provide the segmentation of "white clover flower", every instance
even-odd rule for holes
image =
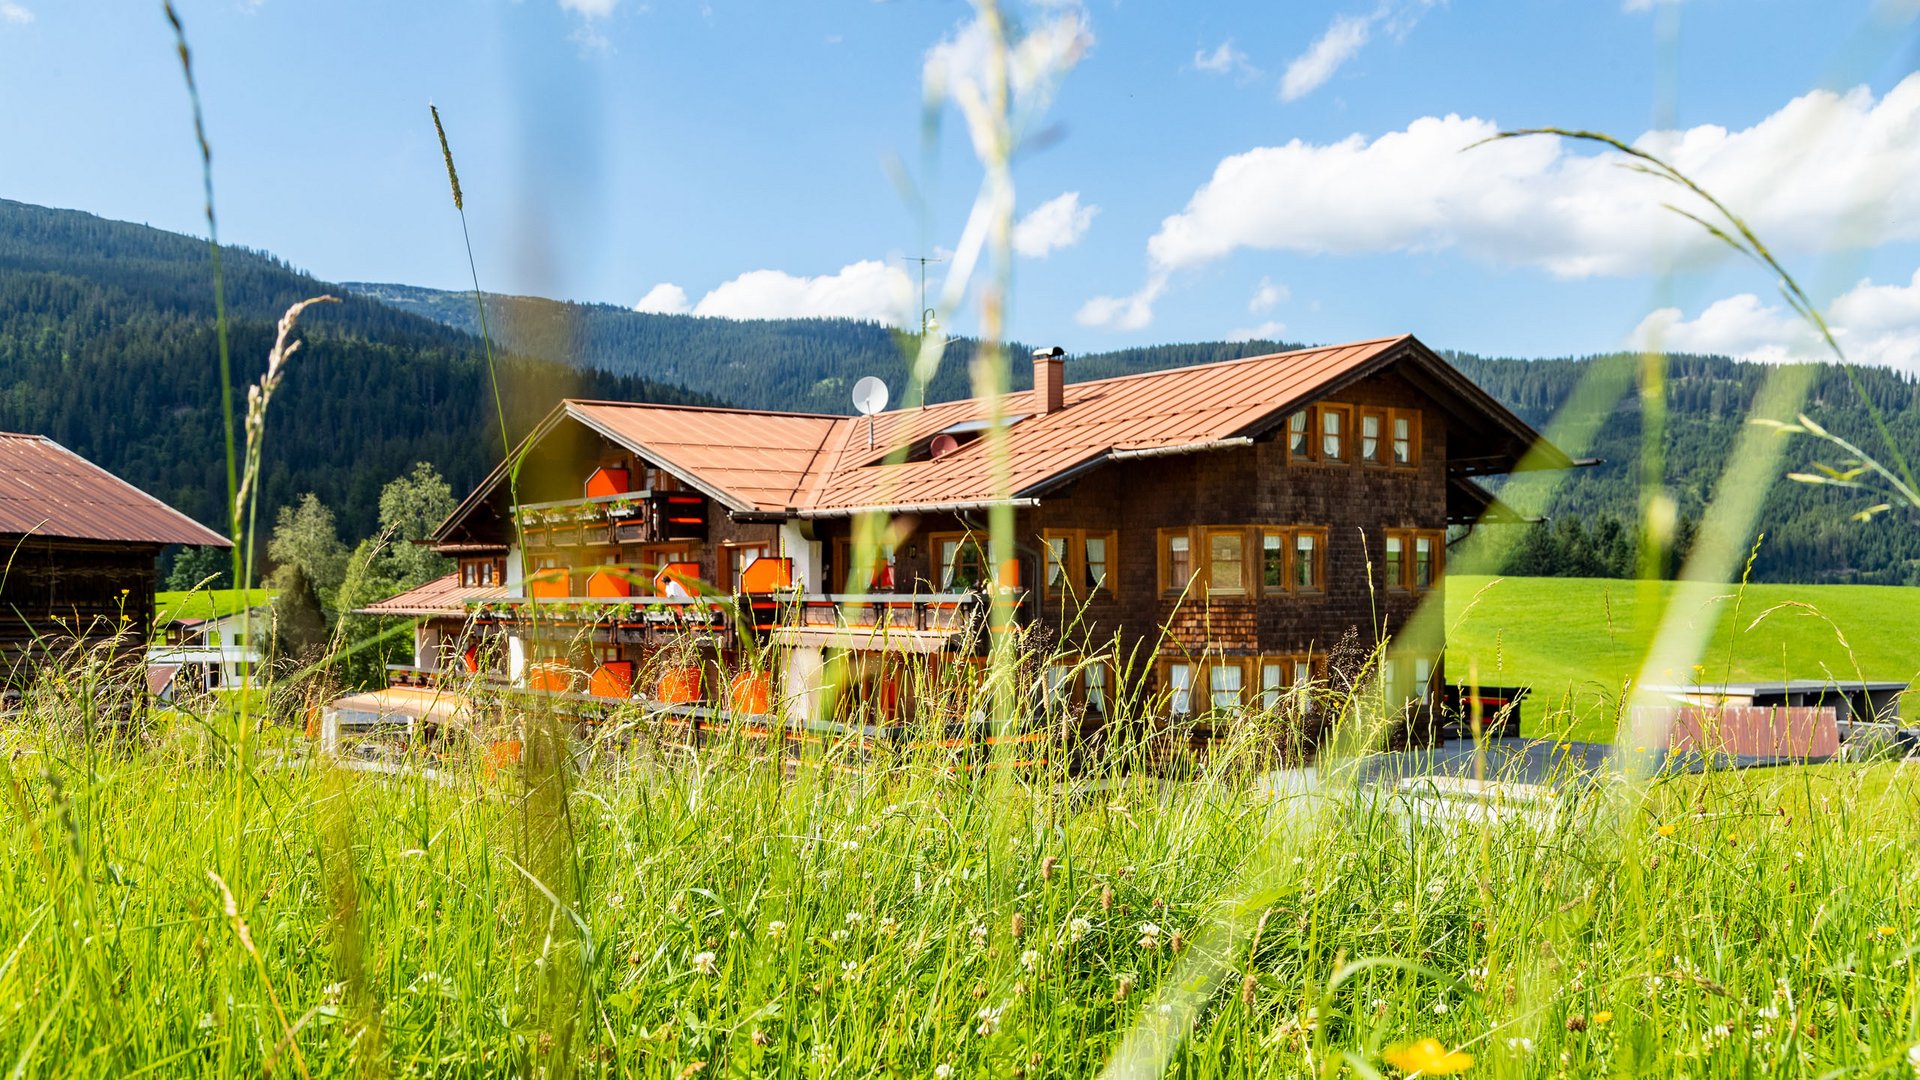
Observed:
[[[943,1062],[935,1067],[933,1074],[936,1080],[947,1080],[953,1075],[953,1069],[951,1065]]]
[[[717,973],[716,954],[710,951],[704,951],[693,955],[691,963],[695,970],[701,974],[711,976]]]
[[[831,939],[835,944],[844,942],[849,938],[849,932],[843,928],[837,928],[829,934]]]
[[[1426,890],[1430,897],[1438,897],[1444,894],[1447,886],[1445,880],[1440,878],[1435,878],[1427,885]]]
[[[1506,1045],[1510,1049],[1529,1054],[1534,1051],[1534,1045],[1531,1039],[1526,1037],[1515,1037],[1506,1039]]]
[[[1909,1047],[1906,1057],[1909,1064],[1915,1076],[1920,1078],[1920,1042]]]
[[[844,851],[853,852],[859,850],[860,844],[857,840],[849,839],[842,844]]]
[[[1155,923],[1147,922],[1141,924],[1139,928],[1141,935],[1138,942],[1139,947],[1150,950],[1158,949],[1160,942],[1160,929]]]
[[[1433,1004],[1432,1010],[1435,1015],[1446,1015],[1450,1010],[1448,1005],[1444,1000]]]
[[[1031,972],[1036,969],[1040,956],[1039,951],[1032,949],[1028,949],[1021,954],[1020,961],[1024,969]]]
[[[779,939],[784,937],[788,928],[788,923],[780,920],[772,920],[767,924],[766,933],[769,938],[775,939]]]
[[[841,968],[841,976],[843,981],[851,983],[859,981],[859,965],[854,961],[849,960],[842,963]]]
[[[846,913],[845,920],[850,925],[856,925],[864,921],[865,915],[858,911],[850,911]]]
[[[979,1010],[975,1017],[980,1021],[976,1028],[976,1034],[982,1037],[991,1036],[996,1029],[1003,1009],[999,1007],[987,1006]]]
[[[881,919],[878,924],[879,931],[886,936],[891,937],[898,933],[898,921],[889,915]]]
[[[970,937],[974,946],[979,947],[983,947],[986,943],[989,933],[988,928],[983,924],[976,924],[970,932]]]
[[[1068,923],[1068,937],[1070,941],[1076,943],[1084,940],[1090,931],[1091,927],[1090,921],[1083,917],[1075,917]]]

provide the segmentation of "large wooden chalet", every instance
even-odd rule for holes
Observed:
[[[153,617],[157,553],[172,543],[230,548],[230,541],[45,437],[31,434],[0,433],[0,544],[6,551],[0,574],[0,679],[9,698],[32,681],[48,662],[79,662],[77,651],[130,664],[143,656]]]
[[[1177,715],[1273,704],[1286,688],[1324,675],[1328,649],[1351,635],[1370,647],[1442,588],[1448,526],[1479,522],[1493,500],[1472,478],[1509,472],[1537,445],[1531,466],[1571,465],[1524,423],[1410,335],[1072,384],[1059,356],[1035,355],[1034,387],[1001,400],[1007,456],[1000,474],[989,451],[992,404],[977,398],[857,417],[567,400],[548,417],[436,532],[437,549],[459,559],[457,573],[367,609],[420,618],[416,664],[395,671],[396,682],[423,684],[490,670],[500,682],[581,702],[633,698],[818,723],[830,697],[902,721],[935,680],[901,678],[890,664],[912,654],[939,673],[980,663],[986,612],[1000,602],[1053,656],[1043,691],[1096,721],[1127,691]],[[1018,542],[1007,566],[989,560],[987,519],[996,505],[1012,508]],[[1400,674],[1415,697],[1440,678],[1438,653],[1408,658]],[[879,520],[880,556],[856,575],[856,527]]]

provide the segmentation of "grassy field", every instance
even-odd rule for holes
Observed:
[[[1655,627],[1647,612],[1659,609],[1672,584],[1598,579],[1456,577],[1447,579],[1448,674],[1462,680],[1473,665],[1484,684],[1532,686],[1533,693],[1522,713],[1524,733],[1563,732],[1577,738],[1611,738],[1613,708],[1627,680],[1637,674]],[[1658,681],[1680,683],[1753,679],[1824,678],[1908,681],[1920,674],[1920,652],[1915,649],[1915,619],[1920,616],[1920,589],[1872,586],[1766,585],[1718,588],[1714,600],[1686,614],[1712,623],[1714,635],[1698,670],[1657,672]],[[1915,712],[1917,694],[1902,705],[1909,717]]]
[[[270,590],[257,588],[248,590],[229,589],[182,592],[164,591],[156,593],[156,621],[160,623],[179,618],[211,618],[234,614],[248,607],[258,607],[271,601],[275,594]]]
[[[537,764],[499,774],[442,761],[440,778],[355,775],[266,755],[248,769],[172,732],[133,752],[94,753],[18,724],[0,731],[0,1063],[15,1076],[838,1076],[1390,1076],[1468,1068],[1470,1076],[1906,1075],[1919,1031],[1919,816],[1911,768],[1848,766],[1687,779],[1648,790],[1604,790],[1552,821],[1411,819],[1404,799],[1279,797],[1241,775],[1160,787],[1143,780],[1078,798],[1049,783],[959,774],[930,759],[880,773],[843,774],[818,761],[792,775],[721,747],[689,760],[634,747],[561,776]]]

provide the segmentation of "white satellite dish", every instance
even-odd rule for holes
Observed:
[[[889,400],[889,391],[884,381],[874,376],[865,376],[858,380],[852,389],[852,402],[860,414],[870,416],[884,410]]]
[[[874,427],[872,417],[886,407],[889,397],[889,391],[883,380],[873,376],[865,376],[858,380],[852,390],[852,400],[857,410],[868,419],[868,435],[869,451],[874,448]]]

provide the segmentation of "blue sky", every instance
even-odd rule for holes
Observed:
[[[1310,4],[1056,1],[1013,9],[1022,31],[1058,45],[1057,92],[1013,168],[1017,216],[1038,211],[1013,262],[1012,333],[1079,351],[1260,332],[1315,343],[1412,331],[1436,347],[1525,356],[1585,354],[1644,338],[1771,359],[1809,351],[1764,276],[1706,250],[1657,211],[1660,191],[1582,148],[1541,142],[1459,152],[1495,128],[1553,124],[1653,139],[1750,215],[1833,311],[1859,358],[1920,370],[1920,39],[1913,0],[1811,3],[1778,0],[1609,0],[1476,4],[1397,0]],[[935,50],[968,42],[974,11],[956,0],[340,2],[182,0],[206,103],[224,240],[269,250],[324,278],[464,287],[467,265],[426,107],[438,103],[455,144],[483,283],[492,290],[727,314],[892,314],[906,256],[956,248],[982,172],[958,111],[942,106],[936,136],[924,135],[923,82]],[[203,232],[187,102],[158,5],[0,0],[0,196]]]

